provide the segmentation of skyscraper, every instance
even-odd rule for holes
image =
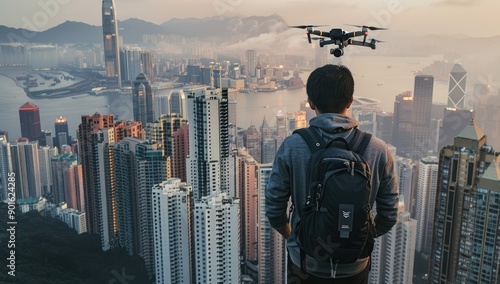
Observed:
[[[393,119],[393,115],[392,114],[383,112],[384,113],[376,113],[376,136],[381,139],[385,141],[388,144],[392,144]]]
[[[54,143],[56,147],[60,147],[63,145],[70,145],[71,141],[71,137],[69,132],[68,123],[66,117],[62,116],[59,116],[55,121],[55,143]],[[59,139],[60,135],[60,133],[65,133],[66,141]],[[62,142],[63,144],[60,143]]]
[[[155,80],[155,76],[154,69],[155,66],[154,61],[154,55],[152,51],[143,51],[141,54],[142,71],[146,76],[151,84],[153,84]]]
[[[477,187],[476,216],[474,226],[473,250],[472,255],[471,272],[469,276],[469,283],[498,283],[500,280],[500,275],[498,270],[500,255],[498,248],[500,244],[500,239],[498,235],[498,229],[500,226],[500,195],[500,161],[498,157],[490,163],[488,168],[479,180]],[[484,216],[488,216],[488,218],[481,218]],[[497,228],[496,233],[494,228]]]
[[[118,24],[116,12],[116,7],[113,0],[102,0],[102,19],[103,37],[104,59],[104,63],[107,85],[109,88],[121,88],[121,82],[120,57],[120,53],[118,33]]]
[[[169,112],[170,114],[175,113],[180,115],[184,117],[184,116],[188,115],[185,112],[185,100],[186,100],[184,92],[181,90],[177,91],[173,91],[169,94],[168,98]]]
[[[194,256],[195,277],[196,283],[205,283],[209,284],[226,283],[240,283],[241,278],[240,259],[240,205],[238,199],[230,199],[227,193],[212,192],[212,194],[202,197],[194,206],[193,236],[195,251]]]
[[[430,126],[433,91],[434,76],[425,75],[417,75],[415,78],[415,85],[413,101],[412,116],[412,125],[410,149],[410,158],[417,160],[428,155],[429,147]]]
[[[17,199],[33,197],[37,198],[42,196],[42,189],[40,171],[40,167],[38,151],[38,141],[32,141],[23,140],[10,144],[10,150],[12,161],[12,170],[15,174],[15,178],[16,197]]]
[[[218,89],[203,87],[184,91],[187,95],[188,103],[189,139],[189,155],[186,160],[187,170],[187,181],[192,186],[195,200],[201,199],[201,197],[209,195],[213,192],[231,192],[231,179],[234,179],[234,174],[232,177],[230,169],[234,169],[234,165],[231,165],[229,142],[228,116],[228,93],[227,89]]]
[[[10,152],[10,144],[7,139],[6,135],[0,135],[0,201],[8,199],[8,173],[12,171],[12,166]]]
[[[255,50],[247,50],[246,53],[246,63],[245,67],[250,77],[255,77],[256,75],[256,69],[257,65],[256,52]]]
[[[141,122],[144,127],[149,123],[154,122],[154,107],[153,109],[154,94],[150,84],[147,79],[145,75],[142,73],[137,76],[137,77],[133,84],[133,93],[132,95],[134,120]]]
[[[68,153],[51,157],[51,162],[53,185],[53,201],[56,205],[62,202],[66,202],[68,207],[83,212],[85,211],[85,204],[83,182],[82,166],[77,163],[78,158],[76,154]]]
[[[286,272],[285,265],[286,261],[284,244],[285,244],[283,237],[272,228],[265,214],[266,210],[265,205],[265,189],[270,177],[272,169],[272,164],[262,164],[257,166],[257,185],[259,202],[258,200],[258,263],[259,267],[258,276],[258,283],[286,283],[285,278]]]
[[[152,215],[154,222],[154,236],[156,284],[171,283],[193,283],[191,277],[193,269],[192,262],[192,253],[191,226],[193,221],[198,222],[191,218],[191,187],[177,179],[169,179],[153,186],[152,203]],[[215,257],[212,261],[216,261]]]
[[[417,234],[416,251],[423,254],[428,255],[430,254],[434,219],[435,205],[438,170],[438,158],[434,156],[430,156],[421,159],[419,165],[419,172],[417,196],[416,211],[415,209],[417,224]]]
[[[189,125],[184,125],[180,128],[174,132],[173,137],[174,144],[173,156],[171,160],[172,162],[172,176],[176,177],[181,179],[181,181],[186,181],[187,179],[186,159],[189,153]]]
[[[407,91],[398,95],[397,94],[394,104],[393,127],[391,143],[393,145],[397,148],[397,152],[398,156],[404,157],[409,156],[410,152],[410,147],[412,131],[412,119],[413,99],[411,91]]]
[[[410,213],[404,209],[404,202],[399,202],[398,223],[386,234],[379,238],[376,238],[374,250],[372,253],[372,268],[370,272],[370,283],[374,284],[381,283],[394,283],[409,284],[413,283],[413,274],[415,247],[417,228],[417,221],[410,218]]]
[[[498,192],[498,168],[488,169],[491,163],[495,164],[496,155],[492,147],[486,144],[487,139],[483,131],[471,120],[470,124],[455,138],[454,144],[441,150],[439,164],[432,243],[429,278],[430,283],[498,283],[498,249],[492,248],[499,245],[500,241],[497,234],[499,213],[498,208],[498,201],[494,198]],[[484,276],[484,281],[479,281]]]
[[[256,179],[258,165],[254,158],[247,152],[243,149],[238,150],[238,189],[239,195],[241,198],[242,212],[241,216],[242,238],[241,242],[242,246],[244,260],[257,261],[257,233],[258,226],[256,225],[258,221],[258,195]]]
[[[85,199],[87,226],[89,233],[95,233],[100,234],[99,225],[99,213],[101,209],[97,199],[100,198],[99,169],[99,158],[97,154],[97,145],[99,138],[99,133],[101,129],[114,128],[114,122],[113,115],[100,115],[98,112],[93,115],[83,115],[82,118],[81,123],[78,127],[77,138],[78,136],[78,152],[79,158],[83,171]]]
[[[142,70],[141,57],[142,49],[138,47],[131,47],[127,46],[120,50],[120,64],[122,80],[128,84],[135,80],[139,74],[143,73]]]
[[[396,160],[398,180],[399,182],[399,190],[405,205],[405,210],[409,212],[414,216],[414,212],[416,196],[417,192],[418,176],[418,169],[417,165],[413,163],[411,159],[407,158],[397,157]]]
[[[51,158],[59,154],[57,148],[46,146],[42,146],[44,147],[39,147],[38,151],[40,167],[40,171],[42,190],[42,194],[51,193],[53,184],[52,177]]]
[[[286,117],[282,109],[279,109],[276,116],[276,136],[282,137],[283,138],[287,137],[287,132],[286,121]]]
[[[243,135],[243,144],[246,148],[248,152],[249,155],[252,156],[259,164],[261,161],[262,156],[261,153],[261,148],[262,142],[261,133],[259,132],[258,131],[254,125],[250,125]]]
[[[39,109],[36,105],[30,102],[23,104],[19,109],[20,124],[21,130],[21,135],[31,141],[38,141],[42,133],[41,130],[40,118]]]
[[[457,63],[453,67],[450,73],[449,82],[448,96],[448,100],[447,107],[454,109],[464,109],[465,102],[466,96],[466,88],[467,72],[461,65]]]

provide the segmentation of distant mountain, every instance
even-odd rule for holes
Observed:
[[[119,35],[123,37],[124,42],[134,44],[141,43],[144,34],[176,34],[187,38],[196,37],[202,40],[206,40],[235,38],[247,38],[256,36],[266,33],[287,30],[287,25],[281,17],[276,15],[262,17],[256,16],[243,18],[239,17],[216,17],[202,18],[172,19],[160,25],[134,18],[118,22]],[[30,31],[26,29],[16,29],[0,25],[0,42],[20,42],[43,43],[61,44],[76,43],[102,43],[102,30],[100,26],[94,26],[79,22],[67,21],[57,26],[42,32]]]

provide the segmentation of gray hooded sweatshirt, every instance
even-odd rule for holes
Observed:
[[[305,141],[297,134],[293,134],[285,139],[276,154],[269,182],[265,192],[266,201],[265,206],[268,219],[272,227],[277,228],[285,225],[288,221],[287,209],[290,196],[295,207],[290,222],[294,230],[306,200],[306,175],[310,151]],[[371,170],[371,207],[374,208],[374,202],[376,213],[375,220],[377,236],[385,234],[396,224],[397,218],[399,195],[397,177],[395,171],[394,162],[385,142],[373,136],[363,156],[367,161]],[[310,120],[310,126],[318,128],[325,141],[338,137],[343,137],[349,142],[351,138],[353,131],[358,125],[358,121],[343,115],[330,113],[326,113],[317,116]],[[362,271],[369,263],[369,258],[363,258],[354,263],[348,264],[340,264],[335,268],[337,279],[355,275]],[[320,262],[307,255],[307,271],[315,276],[329,278],[332,272],[331,262]],[[288,252],[292,261],[296,266],[300,266],[300,250],[292,235],[287,241]],[[339,128],[346,129],[339,133]]]

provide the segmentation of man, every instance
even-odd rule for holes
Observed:
[[[299,216],[306,202],[306,175],[310,151],[307,144],[299,134],[293,134],[285,139],[278,151],[275,158],[269,183],[266,188],[266,214],[272,227],[276,229],[287,241],[288,259],[288,283],[368,283],[369,262],[370,256],[364,257],[353,263],[343,264],[337,264],[335,279],[330,278],[331,267],[330,262],[321,262],[309,256],[306,257],[306,267],[301,267],[300,250],[291,232],[299,220]],[[329,141],[337,137],[343,137],[349,142],[355,129],[358,125],[357,121],[347,116],[347,111],[353,101],[354,81],[352,74],[346,66],[326,65],[313,71],[308,78],[306,89],[310,108],[316,112],[317,116],[310,120],[310,126],[319,130],[320,134],[325,141]],[[394,162],[386,144],[380,139],[372,137],[363,155],[371,169],[371,190],[370,204],[372,208],[376,204],[375,228],[378,236],[385,234],[396,224],[398,198],[399,192],[394,167]],[[290,222],[287,215],[287,208],[290,195],[294,206]]]

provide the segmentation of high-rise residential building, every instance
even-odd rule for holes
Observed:
[[[406,211],[410,212],[412,216],[414,216],[416,200],[418,180],[418,168],[416,164],[414,164],[412,160],[408,158],[397,157],[395,161],[397,168],[397,172],[399,184],[399,188],[401,196],[404,201]]]
[[[369,283],[375,284],[378,283],[396,283],[409,284],[413,283],[413,273],[417,227],[417,221],[410,218],[410,212],[404,210],[404,203],[400,201],[398,213],[398,222],[387,234],[375,239],[375,246],[372,253],[371,268],[369,279]]]
[[[498,283],[498,247],[500,240],[497,233],[498,229],[499,208],[495,195],[498,191],[498,169],[495,152],[492,147],[486,144],[487,138],[483,131],[471,120],[470,124],[456,137],[453,144],[442,149],[439,158],[439,165],[431,251],[429,279],[429,283]],[[494,165],[492,171],[489,167],[492,162]]]
[[[121,88],[121,84],[120,53],[118,30],[118,24],[114,0],[102,0],[102,19],[103,37],[104,59],[104,64],[107,86],[111,88]]]
[[[393,115],[394,114],[382,112],[384,113],[376,113],[376,136],[384,141],[388,144],[392,144],[393,119]]]
[[[476,216],[474,224],[473,249],[472,254],[471,273],[469,274],[468,283],[498,283],[500,279],[498,267],[499,265],[500,253],[498,248],[500,244],[500,239],[498,235],[498,229],[500,226],[500,205],[498,201],[500,200],[500,160],[497,155],[497,158],[491,162],[488,168],[479,180],[477,185],[476,212]]]
[[[396,96],[394,104],[393,127],[391,144],[397,148],[397,152],[398,156],[404,157],[409,156],[410,152],[410,148],[412,131],[412,121],[413,99],[411,91],[406,91]]]
[[[250,77],[254,77],[256,76],[257,58],[256,51],[254,50],[247,50],[246,53],[246,62],[245,67]]]
[[[199,222],[199,219],[195,219],[191,218],[191,187],[177,179],[169,179],[153,186],[152,192],[152,216],[154,224],[154,240],[155,278],[157,284],[170,283],[193,283],[192,274],[194,267],[192,267],[192,251],[193,247],[191,230],[192,226],[192,222]],[[208,260],[217,261],[215,257]]]
[[[257,183],[256,179],[258,163],[256,161],[249,153],[242,148],[238,152],[238,182],[237,189],[241,202],[241,217],[242,238],[241,243],[244,260],[257,261],[257,249],[258,237],[257,239],[258,228],[257,224],[258,218],[258,198],[259,194],[257,190]]]
[[[415,215],[415,219],[417,220],[417,234],[416,251],[428,256],[430,254],[434,219],[437,180],[438,174],[438,157],[434,156],[429,156],[421,159],[419,163],[419,172],[417,196]]]
[[[39,107],[34,104],[30,102],[27,102],[20,107],[19,110],[20,125],[21,131],[21,136],[26,138],[32,141],[38,141],[42,133],[41,130]]]
[[[131,255],[138,255],[142,257],[144,261],[148,275],[153,279],[155,272],[154,243],[153,242],[154,234],[152,206],[152,187],[167,179],[166,170],[166,161],[158,144],[148,141],[132,137],[128,137],[113,145],[115,177],[116,187],[120,189],[116,194],[116,205],[118,213],[118,240],[121,246]]]
[[[266,210],[265,205],[265,188],[268,183],[272,169],[272,164],[260,164],[257,168],[258,211],[258,242],[257,246],[258,250],[258,283],[286,283],[285,279],[286,273],[285,241],[283,237],[272,228],[265,214]]]
[[[8,199],[8,183],[9,173],[12,172],[12,165],[10,151],[10,144],[7,139],[7,135],[0,135],[0,202]]]
[[[186,124],[181,127],[173,133],[173,155],[171,160],[172,176],[181,179],[184,183],[187,179],[186,159],[189,153],[189,126]]]
[[[184,92],[181,90],[177,90],[179,91],[173,91],[169,94],[168,98],[169,106],[169,114],[173,114],[174,113],[179,115],[183,117],[187,115],[185,112],[186,112],[185,105],[185,100],[186,100]]]
[[[12,166],[12,170],[15,174],[15,179],[16,199],[26,198],[35,197],[37,198],[42,196],[42,189],[39,158],[38,151],[38,141],[32,141],[23,140],[10,144],[10,150]]]
[[[187,181],[193,188],[193,193],[195,200],[201,199],[201,197],[209,195],[214,192],[231,192],[230,185],[235,176],[231,174],[231,169],[234,169],[234,164],[231,165],[230,153],[228,118],[228,93],[227,89],[218,89],[203,87],[185,91],[188,101],[189,140],[189,155],[186,160],[187,170]]]
[[[155,66],[154,59],[155,61],[154,53],[151,51],[143,51],[141,54],[142,71],[146,76],[147,77],[149,82],[152,84],[155,82],[155,74],[154,70]]]
[[[83,181],[83,177],[82,166],[78,164],[78,158],[76,154],[68,153],[51,157],[51,163],[53,186],[53,201],[56,205],[64,201],[69,208],[75,209],[81,212],[85,212],[85,203]]]
[[[132,83],[142,71],[141,57],[142,49],[138,47],[132,47],[128,46],[120,49],[120,64],[122,81],[125,82]]]
[[[415,83],[412,113],[412,125],[410,149],[410,158],[417,160],[428,155],[429,149],[430,126],[432,103],[433,93],[434,77],[429,75],[417,75],[415,78]]]
[[[244,132],[243,137],[243,144],[247,151],[250,156],[252,156],[259,164],[261,161],[262,155],[261,148],[262,142],[261,133],[256,129],[255,125],[250,125],[248,129]]]
[[[58,151],[57,148],[46,146],[42,146],[44,147],[39,147],[38,151],[40,167],[40,173],[42,189],[42,194],[47,194],[52,192],[53,181],[52,177],[51,158],[58,155]]]
[[[86,223],[86,214],[83,212],[81,212],[72,208],[68,208],[61,210],[59,213],[59,219],[64,222],[71,228],[75,230],[78,234],[86,233],[87,232]]]
[[[193,231],[194,257],[193,265],[195,268],[195,279],[196,283],[240,283],[241,279],[240,256],[240,205],[238,199],[231,199],[227,193],[221,193],[216,191],[207,196],[203,196],[199,201],[195,202],[193,213]]]
[[[113,129],[114,125],[113,115],[108,114],[102,115],[96,113],[93,115],[83,115],[81,119],[81,124],[79,124],[77,133],[78,141],[78,150],[79,160],[82,166],[83,171],[85,199],[87,226],[89,233],[95,233],[100,234],[100,224],[102,220],[100,216],[101,209],[100,200],[100,183],[99,158],[97,154],[97,145],[100,139],[100,130]]]
[[[136,145],[135,156],[135,176],[137,200],[137,208],[139,208],[138,220],[139,228],[139,254],[144,260],[147,272],[150,277],[154,276],[155,267],[154,250],[154,232],[152,206],[152,189],[155,184],[158,184],[167,179],[168,172],[166,159],[162,151],[157,144],[149,142],[144,142]]]
[[[70,145],[72,140],[70,134],[68,125],[67,118],[63,116],[59,116],[55,121],[55,141],[54,145],[59,148],[59,150],[62,145]],[[63,138],[59,139],[60,135],[60,133],[66,133],[65,136],[66,139],[65,142]],[[62,140],[64,141],[59,141]]]
[[[59,68],[58,59],[58,55],[57,46],[51,45],[33,45],[27,47],[28,62],[32,69],[38,70],[43,69],[48,70],[46,69]]]
[[[141,139],[145,136],[142,123],[138,121],[122,120],[122,121],[115,123],[114,128],[115,126],[115,132],[116,140],[118,141],[123,139],[127,137],[133,137]]]
[[[447,107],[454,109],[464,109],[466,96],[466,89],[467,71],[463,68],[461,64],[457,63],[453,67],[450,73],[449,79],[448,98]]]
[[[153,106],[154,98],[154,94],[150,84],[147,79],[145,75],[141,72],[133,83],[132,97],[133,105],[133,112],[134,120],[141,122],[144,127],[148,123],[154,122],[154,110]]]

